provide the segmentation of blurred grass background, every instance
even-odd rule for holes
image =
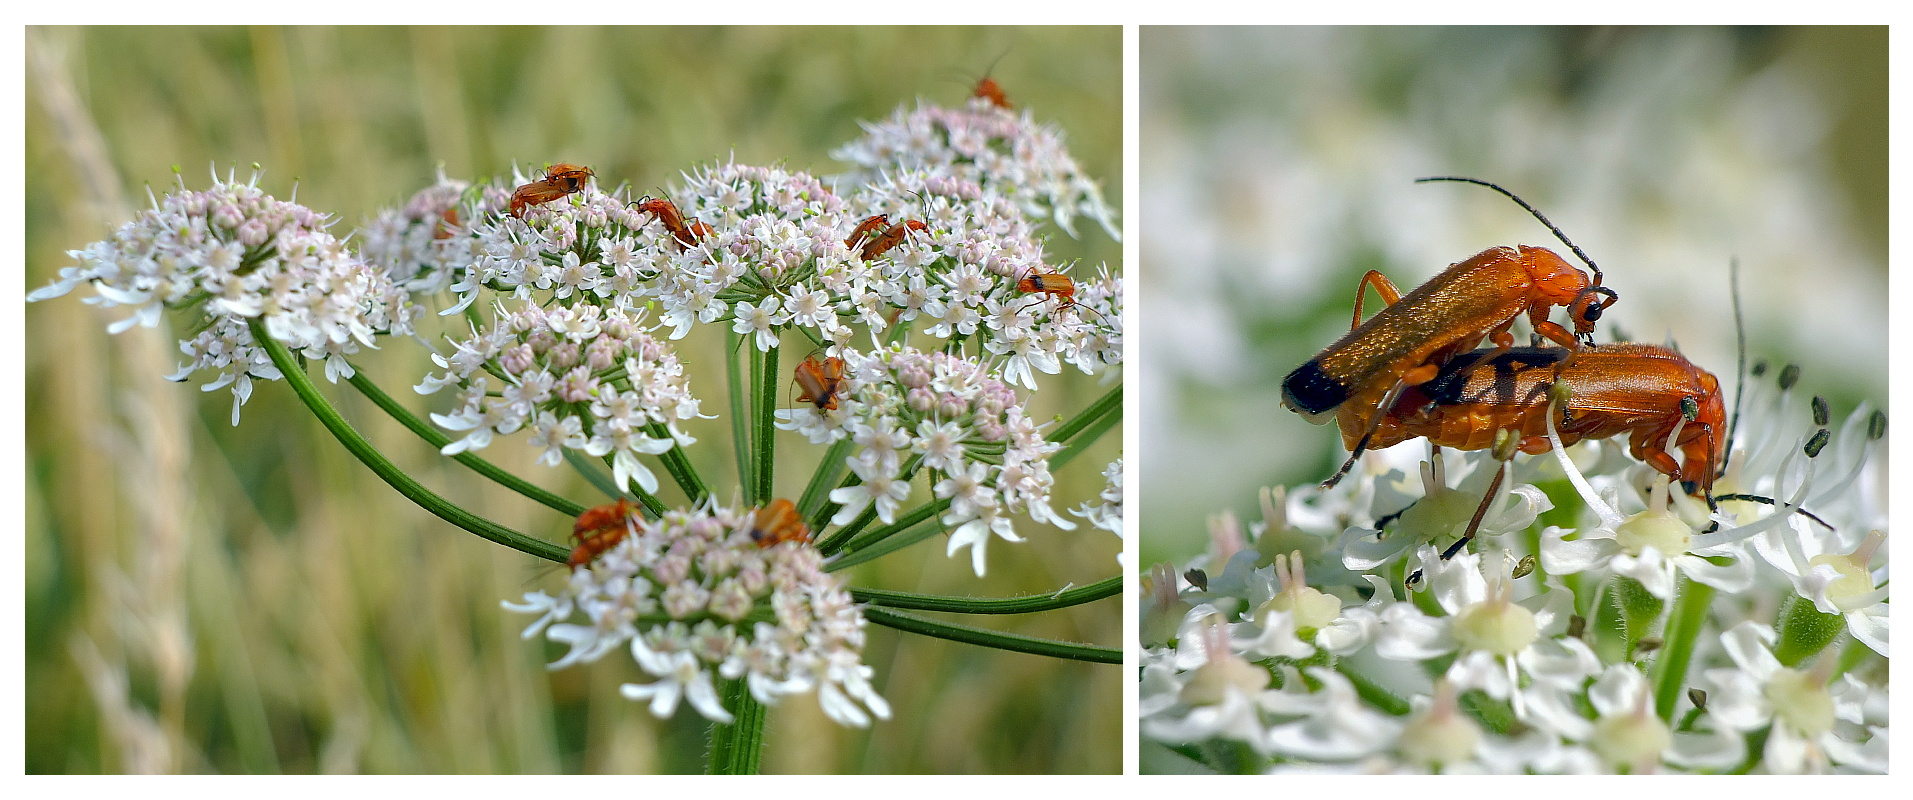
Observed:
[[[644,679],[627,657],[548,674],[560,647],[518,638],[530,618],[501,611],[499,601],[561,578],[531,558],[458,531],[408,503],[351,458],[280,383],[259,383],[238,428],[228,426],[231,395],[161,381],[178,363],[172,334],[139,329],[108,337],[109,315],[79,303],[79,294],[26,307],[26,771],[31,772],[674,772],[702,770],[706,723],[687,708],[665,722],[616,694],[618,683]],[[72,250],[104,236],[183,170],[189,186],[206,186],[206,164],[266,167],[262,187],[340,217],[339,235],[429,183],[439,161],[453,178],[480,180],[519,164],[565,161],[591,165],[607,187],[626,179],[641,190],[669,183],[695,164],[728,157],[835,175],[828,151],[917,97],[958,104],[989,66],[1012,100],[1065,129],[1074,156],[1121,201],[1121,36],[1119,28],[584,29],[580,28],[32,28],[26,32],[27,290],[48,284]],[[865,657],[896,716],[868,731],[841,730],[803,697],[772,710],[764,762],[766,772],[1113,772],[1120,769],[1122,671],[899,634],[873,625]],[[1023,524],[1029,543],[993,545],[988,579],[971,576],[967,557],[945,559],[941,536],[853,571],[851,585],[987,597],[1044,592],[1113,575],[1120,541],[1101,531],[1065,532]],[[483,481],[436,453],[349,390],[321,384],[354,423],[393,460],[446,497],[505,525],[558,541],[570,521]],[[1121,603],[1112,599],[1058,613],[955,621],[1110,647],[1121,642]],[[385,389],[422,414],[447,402],[408,391],[431,366],[420,349],[395,343],[357,360]],[[569,471],[536,466],[520,435],[494,443],[484,457],[585,503],[604,501]],[[724,414],[719,337],[704,330],[679,344],[707,410]],[[1094,497],[1121,437],[1109,436],[1059,474],[1058,510]],[[725,496],[736,486],[726,419],[694,422],[699,472]],[[1044,378],[1039,416],[1078,411],[1107,388],[1071,374]],[[822,451],[787,433],[779,438],[779,493],[795,497]],[[1054,233],[1054,260],[1120,265],[1120,247],[1091,225],[1080,242]]]
[[[1801,393],[1827,395],[1839,420],[1864,399],[1884,409],[1887,389],[1886,264],[1886,28],[1392,28],[1145,28],[1141,34],[1141,298],[1147,332],[1134,378],[1144,420],[1138,474],[1143,493],[1139,566],[1187,558],[1206,548],[1206,518],[1227,508],[1257,520],[1256,487],[1319,482],[1345,457],[1333,427],[1314,427],[1278,405],[1285,374],[1347,331],[1354,289],[1365,270],[1380,269],[1405,293],[1453,263],[1494,245],[1531,244],[1567,251],[1526,212],[1490,190],[1458,184],[1414,185],[1417,176],[1464,175],[1498,182],[1540,208],[1598,263],[1620,298],[1599,323],[1598,340],[1672,341],[1732,392],[1736,353],[1727,264],[1738,256],[1750,362],[1802,365]]]

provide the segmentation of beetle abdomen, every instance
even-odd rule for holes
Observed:
[[[1348,387],[1322,370],[1317,361],[1312,359],[1294,370],[1284,379],[1283,392],[1285,404],[1306,414],[1320,414],[1333,409],[1348,399],[1349,395]]]

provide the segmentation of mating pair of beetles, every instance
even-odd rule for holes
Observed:
[[[1323,486],[1335,486],[1364,451],[1426,436],[1433,445],[1468,450],[1495,448],[1498,435],[1528,454],[1547,452],[1551,390],[1563,385],[1569,392],[1554,421],[1562,445],[1628,434],[1631,455],[1711,500],[1712,482],[1725,466],[1725,413],[1717,379],[1671,349],[1639,343],[1593,344],[1594,324],[1619,295],[1604,285],[1601,270],[1538,210],[1500,186],[1472,178],[1443,176],[1416,181],[1456,181],[1484,186],[1506,195],[1534,215],[1587,265],[1592,277],[1548,249],[1526,246],[1491,248],[1454,265],[1404,296],[1379,272],[1370,270],[1359,284],[1351,332],[1290,373],[1283,384],[1283,404],[1319,425],[1334,416],[1351,456]],[[1451,558],[1472,536],[1506,472],[1507,452],[1470,529],[1441,556]],[[1525,311],[1537,346],[1545,340],[1559,346],[1514,347],[1511,325]],[[1388,305],[1365,323],[1361,319],[1362,296],[1372,285]],[[1548,319],[1556,305],[1567,309],[1573,333]],[[1677,463],[1670,450],[1684,454]]]

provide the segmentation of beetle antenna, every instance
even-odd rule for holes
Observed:
[[[1734,437],[1737,435],[1738,423],[1741,413],[1746,373],[1746,339],[1738,285],[1738,258],[1730,256],[1730,293],[1734,315],[1737,345],[1736,396],[1735,407],[1727,438],[1727,451],[1715,476],[1717,478],[1725,475],[1732,455]]]
[[[1722,501],[1739,501],[1756,502],[1772,506],[1783,504],[1771,498],[1758,495],[1737,493],[1721,495],[1712,499]],[[1795,508],[1793,512],[1801,515],[1824,527],[1831,532],[1837,532],[1834,526],[1803,508]]]
[[[1013,42],[995,57],[985,71],[983,77],[988,78],[992,76],[994,68],[1000,63],[1000,61],[1005,57],[1014,49],[1015,43]]]
[[[1459,176],[1434,176],[1415,179],[1414,183],[1435,182],[1440,181],[1469,183],[1489,188],[1511,199],[1525,209],[1541,222],[1576,255],[1590,268],[1594,275],[1593,285],[1600,286],[1604,283],[1602,271],[1579,247],[1572,242],[1562,230],[1548,219],[1541,211],[1510,191],[1494,183],[1479,179]]]

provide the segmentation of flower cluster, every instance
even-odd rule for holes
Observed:
[[[453,279],[452,248],[469,248],[466,242],[454,238],[462,230],[460,212],[473,210],[468,206],[460,208],[470,183],[447,178],[441,166],[434,184],[418,191],[402,209],[386,209],[360,228],[357,235],[360,253],[365,259],[386,269],[408,293],[433,296],[448,288]]]
[[[1066,361],[1088,375],[1122,360],[1122,282],[1103,266],[1094,278],[1067,276],[1045,262],[1042,244],[1027,216],[1002,195],[987,190],[972,181],[933,171],[886,175],[865,186],[852,200],[859,213],[925,220],[929,228],[922,245],[861,275],[848,275],[852,307],[866,309],[860,318],[878,332],[887,325],[879,313],[889,310],[896,324],[907,324],[921,317],[930,324],[925,333],[940,338],[979,338],[985,352],[1005,358],[1004,372],[1013,382],[1035,389],[1032,369],[1054,375]],[[1069,285],[1069,296],[1033,290],[1032,281]]]
[[[179,342],[189,361],[168,379],[181,381],[204,369],[219,373],[201,389],[210,391],[229,386],[235,397],[232,420],[236,426],[254,378],[279,379],[281,374],[252,336],[248,320],[260,319],[270,336],[311,359],[325,361],[328,380],[354,375],[346,357],[374,344],[376,334],[411,334],[418,311],[385,271],[359,257],[326,230],[333,220],[295,202],[276,200],[257,187],[258,173],[246,184],[214,175],[212,188],[196,192],[180,186],[105,240],[69,253],[81,266],[63,268],[58,281],[29,295],[30,302],[57,297],[90,283],[97,294],[85,301],[106,307],[135,306],[135,315],[108,327],[115,334],[135,325],[157,326],[163,308],[188,309],[204,316],[193,337]]]
[[[1245,535],[1231,516],[1215,520],[1211,553],[1193,560],[1180,579],[1165,565],[1151,572],[1143,623],[1143,732],[1170,747],[1226,739],[1248,745],[1258,769],[1476,772],[1885,771],[1887,598],[1881,474],[1868,457],[1884,433],[1884,418],[1862,406],[1833,433],[1818,398],[1812,427],[1785,377],[1751,396],[1742,430],[1759,432],[1734,452],[1715,513],[1611,442],[1589,442],[1513,463],[1512,482],[1481,515],[1472,549],[1457,545],[1500,463],[1484,453],[1463,454],[1454,488],[1438,453],[1420,465],[1420,488],[1408,479],[1410,445],[1367,456],[1358,474],[1334,489],[1264,492],[1262,521]],[[1835,480],[1815,480],[1829,464]]]
[[[985,550],[992,534],[1011,542],[1021,541],[1008,514],[1023,510],[1035,521],[1071,530],[1076,525],[1049,508],[1052,480],[1047,459],[1061,446],[1046,439],[1013,390],[979,361],[941,353],[924,353],[903,346],[867,354],[842,350],[845,372],[836,410],[806,406],[778,412],[778,427],[802,433],[815,444],[849,438],[857,449],[846,461],[858,480],[854,485],[834,490],[829,497],[841,506],[832,521],[840,526],[851,523],[868,509],[887,524],[912,492],[911,480],[920,468],[932,470],[934,496],[950,503],[942,524],[955,527],[948,545],[950,555],[969,546],[977,575],[985,573]]]
[[[541,591],[525,594],[523,603],[503,603],[508,610],[541,615],[523,632],[526,639],[544,630],[548,639],[570,645],[568,654],[548,666],[553,669],[596,660],[628,642],[635,662],[656,680],[648,684],[625,684],[621,692],[632,700],[649,700],[651,711],[660,718],[671,716],[681,698],[709,720],[727,724],[734,718],[717,697],[715,679],[745,680],[755,700],[771,705],[787,695],[816,691],[824,713],[841,724],[860,727],[890,716],[889,706],[870,684],[872,669],[861,661],[865,620],[840,582],[824,572],[818,550],[794,541],[761,548],[751,538],[752,509],[708,505],[691,511],[670,511],[654,522],[630,517],[630,533],[589,565],[575,568],[567,585],[555,597]]]
[[[1030,218],[1052,217],[1061,228],[1075,237],[1074,219],[1079,214],[1098,222],[1111,237],[1119,238],[1115,211],[1103,200],[1099,183],[1085,175],[1064,146],[1062,132],[1054,126],[1037,124],[1027,108],[1020,114],[975,97],[965,107],[953,109],[921,102],[913,112],[899,108],[888,122],[864,123],[865,136],[834,151],[833,157],[854,164],[865,171],[864,180],[883,170],[941,172],[982,186],[1015,202]]]
[[[977,339],[982,352],[1001,357],[1013,381],[1033,388],[1035,371],[1053,374],[1066,362],[1089,374],[1122,361],[1122,280],[1104,268],[1095,277],[1068,281],[1070,294],[1026,291],[1020,284],[1030,276],[1056,275],[1021,208],[1005,196],[966,180],[928,171],[886,176],[846,201],[809,175],[778,168],[726,163],[693,171],[665,206],[587,187],[574,195],[528,209],[522,219],[500,213],[510,197],[503,182],[471,190],[445,180],[417,195],[404,211],[385,212],[367,235],[381,262],[410,277],[407,287],[422,293],[448,287],[460,297],[444,314],[464,310],[484,288],[525,300],[543,297],[625,307],[656,301],[673,338],[682,338],[694,324],[726,324],[768,351],[785,331],[798,330],[816,340],[844,344],[854,335],[853,323],[874,334],[899,325],[925,324],[927,334],[942,339]],[[873,231],[859,227],[879,214],[888,216]],[[872,246],[879,237],[894,237],[885,248]]]
[[[672,349],[642,328],[643,312],[586,304],[544,307],[526,303],[514,311],[496,308],[494,324],[454,343],[453,354],[432,356],[445,373],[427,377],[415,390],[427,395],[451,385],[458,388],[457,408],[451,413],[431,415],[442,428],[470,432],[442,449],[448,455],[484,448],[496,435],[508,435],[528,426],[532,431],[532,444],[542,449],[539,462],[556,466],[567,447],[600,457],[612,455],[616,484],[655,493],[659,487],[653,473],[636,457],[640,454],[656,455],[697,440],[678,428],[678,422],[699,416],[699,400],[690,392],[684,370]]]

